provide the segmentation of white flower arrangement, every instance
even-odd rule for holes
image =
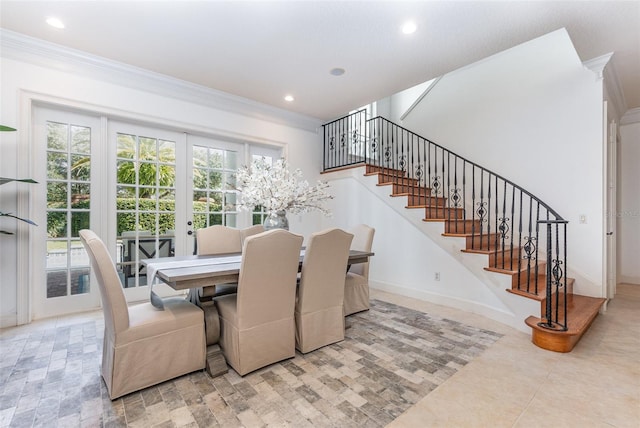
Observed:
[[[322,206],[323,202],[333,198],[325,190],[330,186],[325,182],[319,181],[316,186],[311,187],[307,181],[302,179],[302,172],[298,168],[293,172],[289,171],[286,160],[280,158],[271,165],[263,158],[255,160],[250,166],[243,166],[238,169],[236,176],[238,190],[242,192],[241,202],[238,207],[244,210],[250,210],[257,206],[262,206],[266,212],[272,215],[279,211],[285,211],[293,214],[310,212],[316,210],[330,216],[330,211]]]

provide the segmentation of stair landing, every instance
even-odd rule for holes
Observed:
[[[532,328],[532,342],[540,348],[563,353],[570,352],[575,346],[583,335],[588,329],[598,314],[600,309],[605,302],[605,298],[597,298],[571,294],[567,294],[567,310],[570,314],[567,321],[567,331],[560,331],[541,327],[539,324],[547,321],[544,319],[532,316],[528,317],[525,322],[528,326]],[[564,318],[564,306],[560,304],[560,319]]]

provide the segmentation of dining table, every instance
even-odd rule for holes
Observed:
[[[223,374],[228,371],[227,365],[218,344],[220,335],[220,324],[217,310],[214,303],[215,289],[216,285],[238,283],[242,260],[242,253],[229,253],[216,255],[194,255],[153,258],[141,260],[141,264],[146,268],[147,276],[147,282],[150,286],[151,303],[155,306],[162,308],[161,300],[152,289],[156,278],[177,291],[188,290],[187,299],[201,308],[204,312],[207,349],[207,358],[206,369],[210,376],[215,377]],[[350,250],[349,255],[348,265],[367,262],[374,253],[366,251]],[[301,248],[299,266],[300,271],[304,259],[305,249]]]

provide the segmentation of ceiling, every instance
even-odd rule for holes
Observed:
[[[0,5],[0,27],[72,48],[323,120],[333,119],[361,106],[408,88],[565,26],[583,62],[614,51],[612,62],[628,109],[640,107],[640,1],[572,1],[556,2],[534,1],[348,1],[21,1],[1,0]],[[407,19],[414,19],[419,29],[412,35],[401,34],[400,26]],[[50,16],[59,17],[67,27],[62,30],[48,26],[44,20]],[[337,67],[347,70],[342,76],[333,76],[329,71]],[[283,100],[286,93],[295,96],[293,103]]]

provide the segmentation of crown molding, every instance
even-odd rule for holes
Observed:
[[[583,62],[584,66],[594,72],[599,80],[603,80],[608,101],[613,107],[616,113],[616,117],[619,119],[624,115],[627,110],[627,106],[617,72],[614,63],[611,59],[614,54],[610,53]]]
[[[613,53],[609,53],[583,62],[583,65],[587,68],[596,73],[598,79],[603,79],[604,77],[603,73],[606,65],[609,63],[611,57],[612,57]]]
[[[0,52],[3,57],[33,64],[112,83],[213,108],[224,111],[301,129],[315,133],[323,122],[319,119],[278,108],[189,82],[80,51],[0,28]]]
[[[623,116],[620,121],[620,124],[623,125],[638,123],[640,123],[640,107],[628,110]]]

